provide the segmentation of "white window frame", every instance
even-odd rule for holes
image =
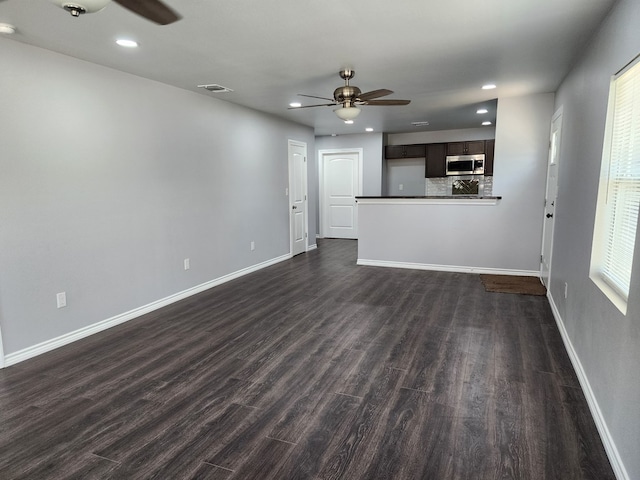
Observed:
[[[640,55],[612,77],[610,90],[597,203],[590,270],[590,278],[625,316],[630,288],[632,262],[634,253],[640,201]],[[621,94],[623,81],[627,86],[624,98]]]

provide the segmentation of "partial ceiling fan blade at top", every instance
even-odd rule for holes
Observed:
[[[389,95],[393,93],[394,92],[387,89],[380,89],[378,90],[371,91],[369,92],[361,93],[358,97],[359,100],[364,101]]]
[[[318,99],[327,100],[333,102],[335,102],[335,100],[331,98],[317,96],[302,94],[298,94],[298,96],[308,97],[309,98],[314,98]]]
[[[118,4],[151,21],[161,25],[165,25],[170,24],[182,18],[182,17],[159,0],[115,0]]]
[[[291,110],[295,110],[303,108],[319,107],[324,106],[334,106],[337,104],[333,103],[328,103],[330,104],[321,104],[309,105],[297,107],[290,107],[287,109]]]
[[[376,106],[387,106],[402,105],[406,105],[410,104],[410,100],[390,99],[386,100],[372,100],[363,102],[363,105]]]

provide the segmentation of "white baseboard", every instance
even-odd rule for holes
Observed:
[[[391,261],[362,259],[358,258],[357,265],[411,269],[449,272],[460,273],[491,274],[502,275],[525,276],[532,276],[539,277],[539,271],[488,268],[482,267],[461,266],[447,265],[441,265]]]
[[[548,290],[547,297],[553,314],[565,347],[577,376],[583,392],[585,396],[591,413],[615,475],[618,480],[631,480],[627,472],[607,425],[601,410],[589,382],[580,360],[573,346],[551,293]]]
[[[89,336],[126,322],[161,308],[209,289],[232,280],[275,264],[292,258],[290,253],[264,262],[239,270],[172,295],[137,308],[63,335],[37,344],[7,355],[4,359],[4,366],[7,367],[40,355]]]
[[[313,244],[308,246],[306,251],[310,251],[315,250],[318,248],[317,244]]]

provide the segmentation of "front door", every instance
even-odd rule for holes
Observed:
[[[289,197],[290,219],[291,254],[295,256],[306,251],[307,247],[307,160],[306,144],[289,141]]]
[[[540,275],[542,281],[547,288],[549,288],[552,254],[554,226],[555,224],[555,211],[557,200],[557,189],[561,132],[562,120],[562,112],[560,111],[554,115],[551,128],[546,191],[543,230],[543,234]]]
[[[362,189],[362,149],[354,149],[337,152],[333,151],[320,151],[323,170],[322,230],[324,237],[337,238],[357,239],[358,232],[356,196],[361,195]]]

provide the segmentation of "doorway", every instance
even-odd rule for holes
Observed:
[[[559,167],[562,120],[562,107],[553,115],[550,135],[548,165],[544,215],[543,222],[542,248],[541,257],[540,277],[545,287],[549,288],[551,270],[554,228],[555,224],[555,213],[557,201],[558,173]]]
[[[289,140],[288,149],[289,175],[289,192],[290,232],[290,247],[291,255],[294,256],[307,251],[308,245],[307,176],[307,147],[306,143]]]
[[[319,150],[319,158],[321,187],[320,217],[321,221],[320,230],[323,237],[334,238],[358,239],[358,222],[356,197],[362,195],[363,175],[363,149],[358,147],[353,149]]]

